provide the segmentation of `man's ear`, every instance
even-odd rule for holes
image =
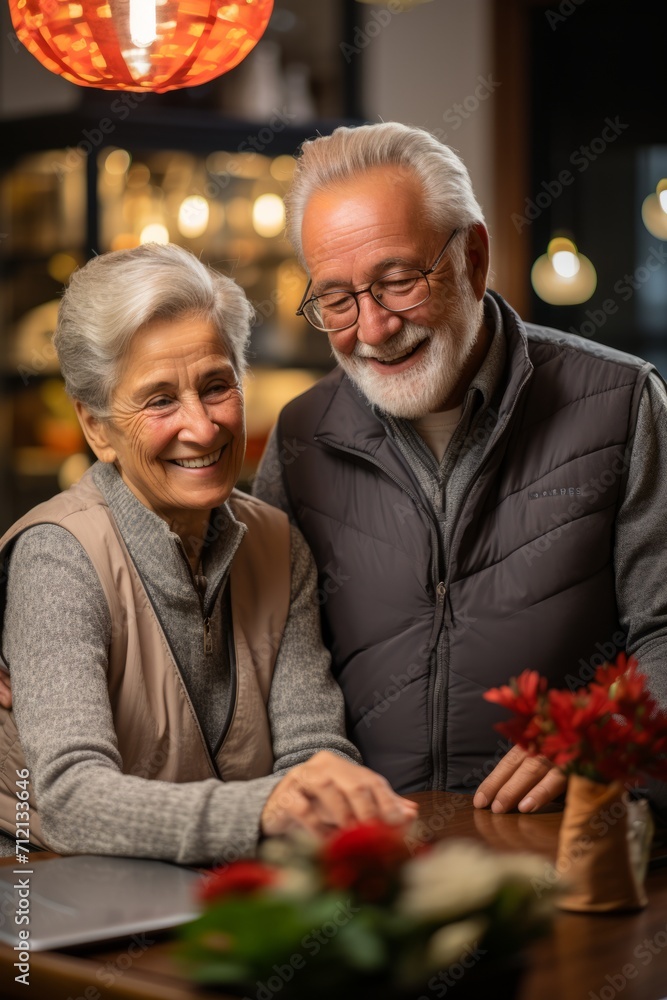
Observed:
[[[92,415],[88,409],[79,401],[75,399],[74,407],[87,443],[100,461],[107,463],[113,463],[117,456],[109,438],[109,426],[108,422]]]
[[[489,266],[489,238],[487,228],[481,223],[476,223],[469,231],[466,254],[467,258],[467,273],[477,299],[481,301],[485,293]]]

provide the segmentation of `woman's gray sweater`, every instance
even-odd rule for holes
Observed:
[[[328,749],[358,761],[358,752],[345,737],[343,698],[329,670],[330,657],[321,642],[314,561],[299,530],[291,527],[291,606],[277,658],[268,707],[275,756],[274,775],[245,782],[222,782],[213,778],[181,785],[123,773],[107,691],[107,655],[112,629],[108,606],[94,568],[79,542],[62,526],[46,525],[31,528],[19,537],[11,555],[2,649],[11,674],[15,716],[44,832],[53,849],[66,853],[118,854],[169,859],[182,863],[215,862],[253,852],[259,835],[261,814],[268,795],[288,768],[304,761],[320,749]],[[113,466],[97,463],[93,472],[143,580],[180,669],[210,748],[216,746],[227,717],[230,667],[225,637],[228,629],[227,580],[231,561],[246,529],[225,505],[214,513],[222,528],[203,552],[202,575],[194,579],[180,541],[161,518],[147,509],[129,490]],[[202,609],[212,620],[214,655],[205,656],[201,639]],[[0,853],[13,853],[13,844],[4,837]],[[150,774],[150,760],[141,773]]]

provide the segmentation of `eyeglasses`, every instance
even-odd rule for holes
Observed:
[[[354,291],[343,289],[335,289],[315,296],[307,297],[313,282],[309,282],[296,315],[304,317],[316,330],[328,333],[339,332],[352,326],[358,321],[359,311],[358,297],[368,292],[380,306],[390,312],[399,313],[415,308],[429,299],[431,292],[428,276],[438,268],[449,246],[460,229],[455,227],[432,266],[426,269],[412,268],[391,271],[381,276],[364,288]]]

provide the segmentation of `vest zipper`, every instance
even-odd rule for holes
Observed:
[[[444,722],[440,726],[440,719],[444,720],[447,702],[447,657],[441,647],[441,641],[437,640],[435,646],[436,667],[433,688],[432,733],[433,787],[437,790],[441,788],[441,777],[444,772],[443,762],[444,738],[436,739],[436,730],[441,731],[444,727]],[[438,637],[441,633],[445,617],[447,585],[441,580],[436,587],[436,624]],[[439,704],[443,701],[443,711],[439,713]]]
[[[443,625],[453,625],[453,615],[446,616],[446,599],[449,588],[451,568],[451,553],[460,539],[462,515],[500,438],[505,432],[517,407],[524,388],[531,378],[532,370],[525,375],[518,388],[502,429],[498,433],[493,448],[482,462],[468,488],[463,502],[459,508],[459,514],[444,563],[446,579],[436,584],[436,609],[432,639],[434,638],[435,670],[430,696],[431,742],[431,756],[432,766],[431,789],[441,790],[446,788],[447,758],[444,730],[448,704],[448,655],[442,647]],[[436,540],[438,557],[442,560],[439,529],[433,516],[421,503],[416,495],[399,479],[375,459],[364,452],[324,439],[328,447],[360,457],[379,469],[400,488],[427,517]],[[315,435],[315,441],[322,441],[322,437]]]
[[[446,714],[447,690],[447,682],[442,679],[447,670],[446,657],[440,651],[442,630],[446,606],[447,585],[440,579],[435,585],[436,595],[436,604],[433,625],[430,640],[435,658],[436,667],[429,691],[429,712],[432,738],[430,751],[431,759],[431,789],[441,789],[442,762],[442,739],[436,738],[436,730],[441,731],[442,727],[439,723],[440,716],[443,720]],[[373,465],[381,471],[404,492],[425,515],[431,527],[431,535],[435,542],[434,553],[440,565],[434,569],[439,577],[443,558],[439,529],[434,516],[421,502],[417,496],[396,476],[374,458],[364,452],[327,440],[327,446],[339,451],[359,457]],[[438,705],[436,695],[443,698],[442,712],[438,713]],[[316,435],[314,440],[321,441],[320,437]],[[432,580],[438,578],[432,575]]]
[[[463,501],[459,507],[460,513],[455,526],[450,547],[450,553],[455,547],[455,543],[459,542],[461,534],[460,526],[462,521],[462,515],[467,504],[475,490],[483,472],[499,440],[503,436],[518,405],[520,396],[525,386],[531,377],[532,372],[528,372],[518,387],[511,407],[505,419],[504,425],[498,432],[493,447],[483,459],[468,487]],[[447,588],[449,585],[449,559],[447,565]]]
[[[468,487],[464,499],[459,508],[459,514],[451,538],[446,561],[446,580],[443,586],[445,593],[449,591],[451,572],[451,554],[459,543],[463,530],[461,526],[465,509],[474,493],[489,462],[492,453],[496,451],[498,442],[505,433],[517,407],[524,388],[532,376],[532,371],[527,373],[517,389],[512,405],[507,414],[503,427],[499,430],[492,448],[487,452]],[[443,751],[445,740],[446,696],[442,701],[442,708],[439,702],[435,701],[433,736],[434,788],[439,789],[445,788],[447,768],[447,756]],[[450,613],[446,620],[447,627],[455,624],[450,602]],[[442,671],[444,674],[448,668],[448,663]],[[441,672],[438,669],[437,674],[439,678]]]

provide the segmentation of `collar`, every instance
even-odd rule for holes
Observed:
[[[505,371],[508,352],[506,334],[501,311],[498,302],[488,292],[484,299],[484,309],[485,323],[491,334],[491,342],[486,355],[471,383],[468,392],[475,390],[480,394],[483,408],[489,408],[500,384]]]
[[[497,431],[501,429],[518,396],[532,375],[533,367],[529,357],[526,329],[520,317],[498,293],[488,290],[484,297],[485,314],[493,324],[494,334],[488,353],[466,394],[466,402],[471,392],[485,405],[490,405],[495,394],[497,401]],[[387,428],[383,420],[364,396],[338,367],[326,379],[333,388],[327,405],[315,429],[315,438],[322,443],[354,452],[363,453],[377,462],[389,461]],[[394,466],[397,471],[403,470],[398,449],[393,449],[395,460]]]
[[[179,537],[160,516],[147,508],[126,485],[114,465],[97,461],[91,470],[92,478],[105,499],[140,575],[152,588],[169,589],[172,583],[182,585],[185,580],[192,586],[190,569]],[[229,506],[226,502],[211,512],[206,541],[202,554],[202,572],[206,580],[205,605],[209,605],[214,599],[229,570],[232,559],[248,527],[235,518]]]
[[[473,412],[488,409],[504,374],[507,357],[507,348],[502,316],[498,303],[490,295],[486,295],[484,301],[484,317],[486,326],[491,335],[491,342],[484,359],[467,390],[460,411],[468,424],[473,418]],[[392,436],[400,435],[409,440],[421,451],[421,437],[418,443],[414,435],[415,421],[389,416],[374,408],[378,417],[386,426]],[[425,454],[432,465],[432,458],[429,448]]]

